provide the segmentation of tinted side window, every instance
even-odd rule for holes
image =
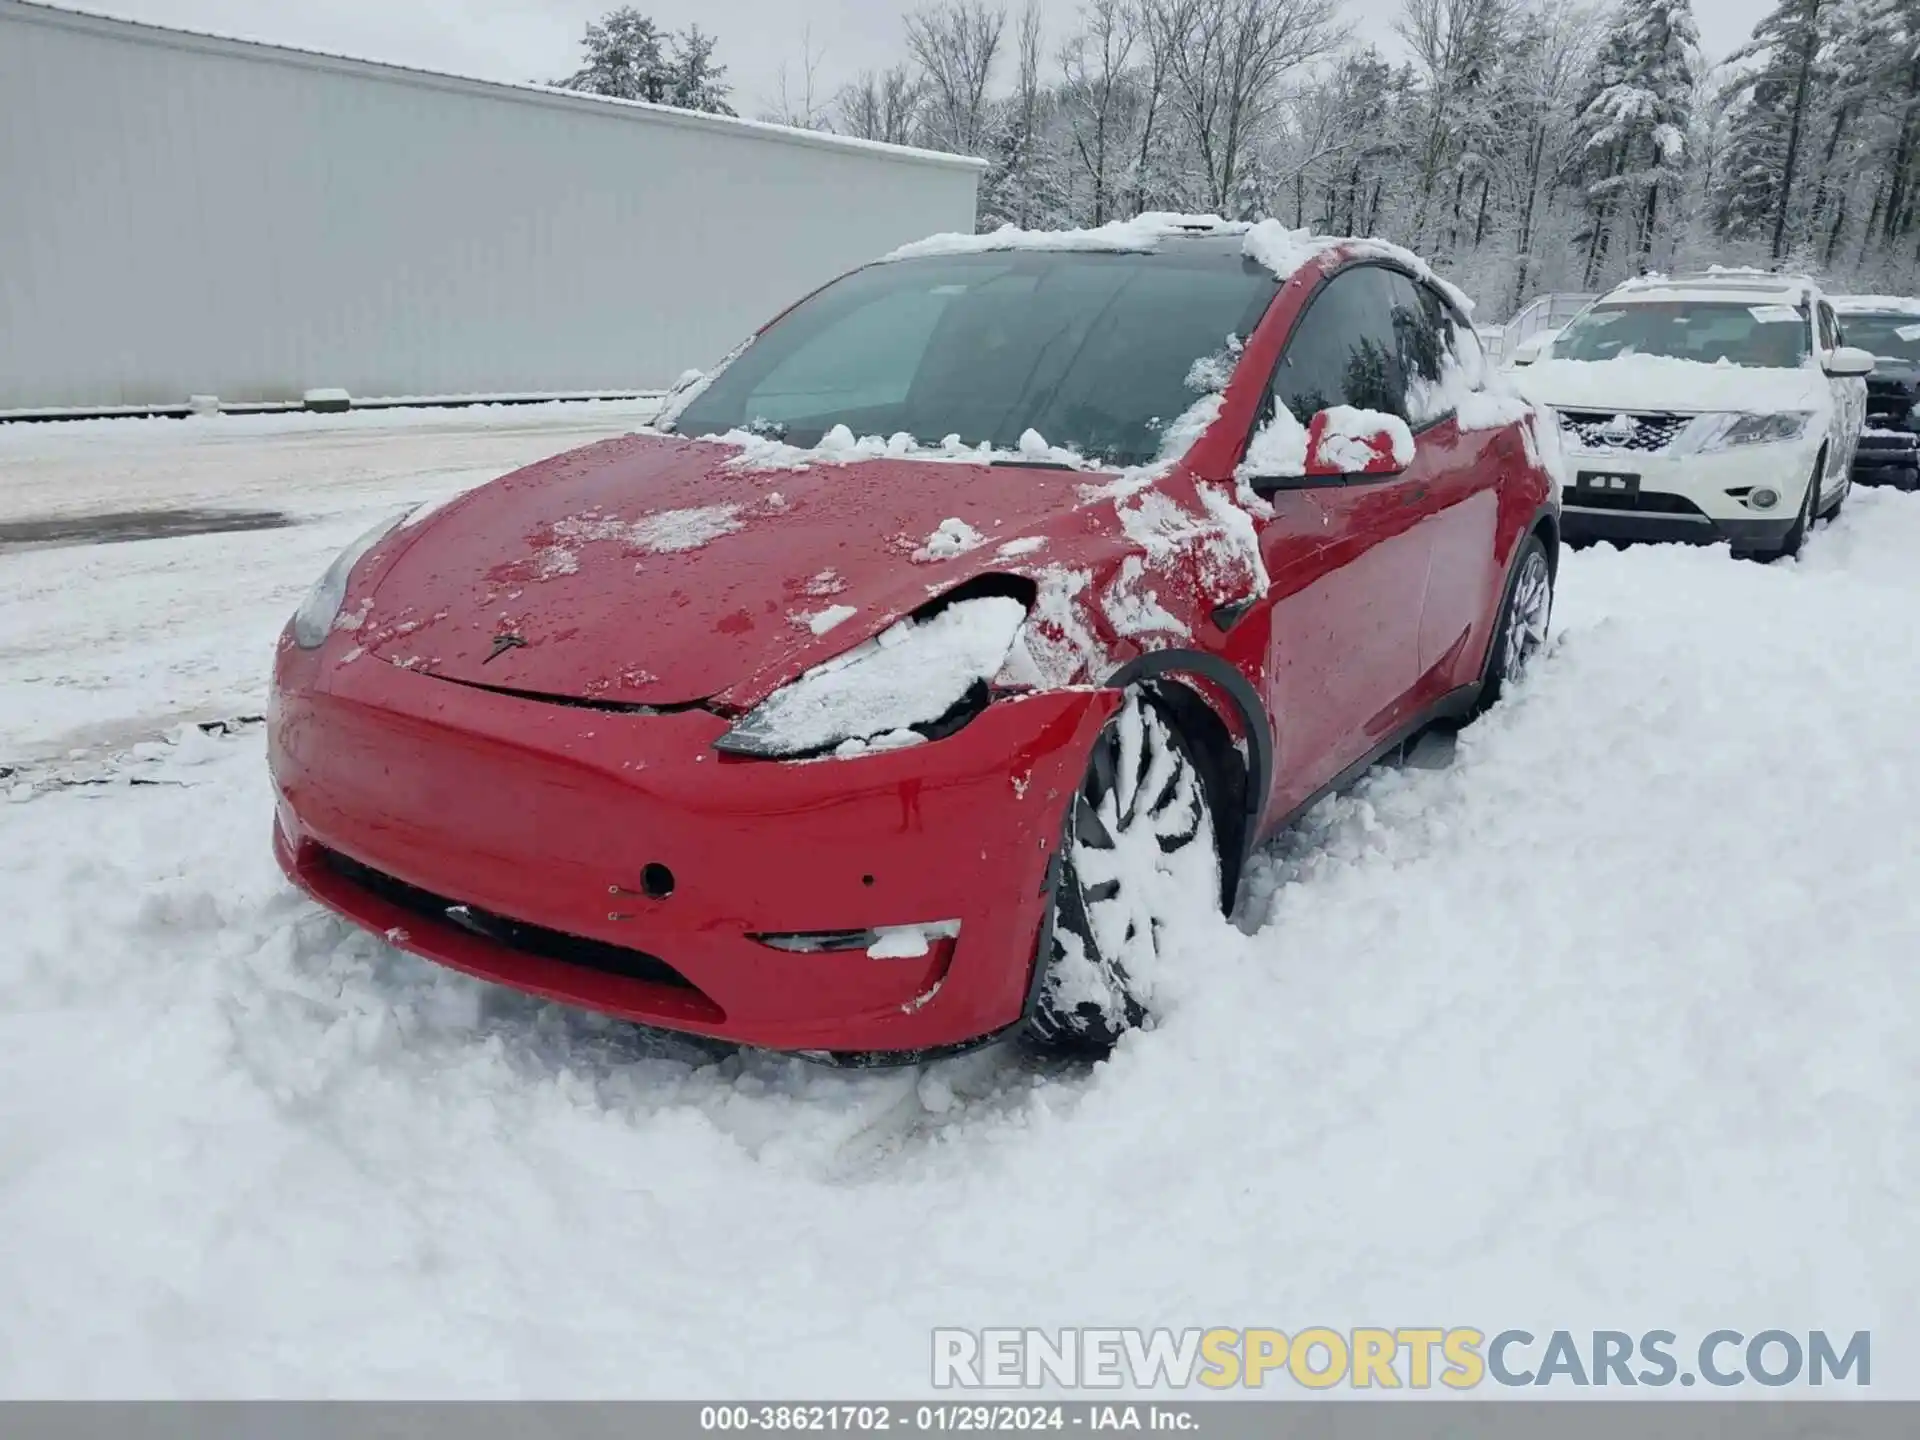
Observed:
[[[1822,345],[1823,349],[1830,350],[1841,344],[1841,330],[1835,313],[1827,303],[1822,302],[1819,308],[1819,319]]]
[[[1453,318],[1435,291],[1396,271],[1391,276],[1394,298],[1394,326],[1408,389],[1404,414],[1417,427],[1439,419],[1452,408],[1442,394],[1442,382],[1447,370],[1461,364]]]
[[[1407,387],[1401,340],[1396,327],[1394,273],[1369,264],[1340,272],[1316,295],[1294,329],[1272,379],[1273,394],[1304,425],[1320,410],[1342,404],[1406,417],[1405,398]]]

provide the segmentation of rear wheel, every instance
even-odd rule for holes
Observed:
[[[1077,1048],[1104,1049],[1148,1017],[1167,937],[1181,910],[1195,903],[1217,904],[1221,883],[1212,801],[1190,745],[1147,691],[1128,691],[1121,707],[1100,733],[1068,818],[1053,899],[1052,938],[1032,1026],[1049,1043]]]

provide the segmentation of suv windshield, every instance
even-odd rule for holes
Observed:
[[[908,434],[929,447],[957,434],[965,444],[1013,449],[1027,430],[1099,462],[1129,466],[1153,460],[1167,426],[1225,378],[1226,365],[1195,365],[1249,334],[1279,287],[1272,273],[1243,257],[1217,248],[1174,244],[1154,255],[1029,251],[919,258],[868,266],[826,287],[775,322],[679,414],[672,427],[681,434],[710,435],[743,428],[808,447],[838,424],[859,436]]]
[[[1636,353],[1713,363],[1723,360],[1738,365],[1792,368],[1803,363],[1809,352],[1808,321],[1798,310],[1782,305],[1651,301],[1596,306],[1576,319],[1550,343],[1552,357],[1594,362]]]
[[[1876,356],[1920,364],[1920,314],[1855,314],[1843,315],[1842,322],[1846,344],[1867,350]]]

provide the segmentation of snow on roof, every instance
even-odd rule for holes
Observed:
[[[1842,314],[1879,314],[1920,315],[1920,298],[1909,296],[1877,295],[1850,295],[1829,297],[1836,312]]]
[[[1415,254],[1382,239],[1316,235],[1308,229],[1290,229],[1272,218],[1256,222],[1228,221],[1218,216],[1149,211],[1133,218],[1086,229],[1026,230],[1008,224],[986,234],[944,233],[904,245],[882,257],[880,263],[934,256],[1013,251],[1152,253],[1168,240],[1201,236],[1242,236],[1242,252],[1284,281],[1331,251],[1340,251],[1355,258],[1378,258],[1399,264],[1445,293],[1463,314],[1470,316],[1475,304],[1464,292],[1438,276]]]
[[[1632,278],[1602,296],[1599,303],[1612,305],[1652,302],[1728,303],[1741,301],[1798,306],[1817,287],[1808,277],[1755,270],[1716,267],[1708,272],[1669,276],[1656,274]]]

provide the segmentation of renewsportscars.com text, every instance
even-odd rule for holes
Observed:
[[[938,1389],[1109,1388],[1154,1389],[1299,1387],[1468,1391],[1490,1384],[1512,1387],[1870,1386],[1871,1338],[1868,1331],[1716,1330],[1689,1341],[1672,1332],[1483,1330],[1476,1328],[1308,1328],[1289,1333],[1275,1329],[1218,1327],[1207,1329],[938,1329],[933,1332],[932,1384]]]

